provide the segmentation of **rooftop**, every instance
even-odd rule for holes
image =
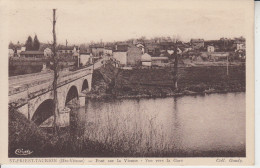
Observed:
[[[44,55],[44,52],[42,51],[23,51],[19,54],[24,55],[22,54],[26,55],[24,54],[29,55]]]
[[[75,47],[76,47],[76,49],[80,48],[77,46],[65,46],[61,45],[62,46],[58,46],[57,49],[60,50],[73,50],[74,48]]]
[[[204,39],[191,39],[191,42],[194,42],[192,43],[197,42],[204,42]]]
[[[115,44],[114,52],[127,52],[129,46],[126,44],[117,44],[116,46]]]
[[[151,57],[152,60],[168,60],[170,58],[166,57]]]

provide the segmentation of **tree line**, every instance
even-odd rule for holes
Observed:
[[[40,41],[38,39],[37,35],[35,35],[33,40],[31,36],[28,36],[28,37],[24,46],[25,46],[27,51],[38,51],[40,48]],[[13,44],[11,41],[9,44],[9,48],[12,49],[16,50],[18,48],[24,45],[20,44],[19,40],[17,44]]]
[[[36,34],[34,37],[34,39],[33,41],[31,36],[28,36],[27,40],[25,44],[26,50],[29,51],[38,51],[40,47],[40,43]]]

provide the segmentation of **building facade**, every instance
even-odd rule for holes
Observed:
[[[45,50],[44,48],[44,56],[47,57],[51,57],[52,53],[52,50],[50,48],[46,48]]]
[[[27,58],[44,58],[44,52],[42,51],[23,51],[20,53],[20,57]]]
[[[13,57],[15,52],[14,51],[13,49],[9,49],[8,54],[9,57]]]
[[[26,47],[20,47],[22,48],[18,48],[17,51],[17,56],[20,57],[20,53],[26,51]]]
[[[117,60],[118,62],[119,60],[119,64],[125,66],[127,65],[127,52],[125,51],[114,51],[113,54],[113,58]]]
[[[104,48],[104,55],[108,55],[112,56],[113,52],[113,49],[111,48]]]
[[[207,51],[210,52],[214,52],[215,50],[214,46],[210,45],[207,47]]]
[[[153,66],[157,66],[162,67],[169,66],[169,58],[167,57],[151,57],[151,65]]]
[[[152,65],[152,59],[150,55],[146,53],[142,55],[141,60],[142,66],[146,66],[151,67]]]
[[[77,46],[59,46],[58,49],[58,53],[62,55],[72,56],[79,53],[79,47]]]
[[[204,39],[191,39],[190,43],[192,48],[195,49],[199,49],[204,47]]]
[[[135,46],[132,46],[128,48],[127,53],[127,65],[136,66],[136,65],[140,65],[141,61],[141,57],[143,53],[142,50]]]
[[[89,62],[90,64],[90,57],[92,56],[91,53],[87,52],[80,52],[80,63],[84,66],[88,64]]]

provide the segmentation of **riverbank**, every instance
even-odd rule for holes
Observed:
[[[152,98],[159,97],[178,96],[202,94],[235,92],[245,92],[245,66],[233,66],[229,67],[228,76],[226,67],[222,66],[185,67],[181,67],[178,71],[178,89],[174,89],[172,73],[171,69],[143,69],[125,70],[119,69],[115,70],[113,66],[108,66],[98,71],[94,72],[92,91],[87,94],[87,99],[127,98],[140,98],[145,97]]]

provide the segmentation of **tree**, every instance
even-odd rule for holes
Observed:
[[[33,43],[33,50],[37,50],[38,51],[40,47],[40,43],[37,37],[37,35],[35,35]]]
[[[8,49],[15,49],[15,45],[11,42],[13,41],[10,42],[8,47],[10,48]]]
[[[33,50],[33,43],[32,38],[33,37],[29,36],[25,44],[26,50],[30,51]]]

